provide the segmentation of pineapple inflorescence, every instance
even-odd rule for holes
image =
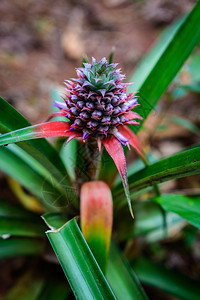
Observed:
[[[76,71],[79,78],[65,81],[69,95],[66,95],[65,104],[57,103],[56,104],[59,108],[64,109],[70,124],[70,131],[80,132],[84,141],[89,137],[93,137],[100,141],[104,138],[113,135],[124,145],[128,144],[128,139],[123,136],[118,130],[117,128],[122,125],[133,124],[139,124],[131,119],[140,117],[135,113],[132,115],[130,110],[137,105],[137,99],[131,94],[125,94],[129,83],[122,83],[125,76],[121,74],[121,70],[116,68],[117,64],[112,63],[108,64],[106,58],[102,58],[99,63],[95,58],[92,58],[92,63],[83,63],[83,68],[77,68]]]

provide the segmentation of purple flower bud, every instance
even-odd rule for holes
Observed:
[[[82,109],[83,108],[85,104],[84,101],[79,101],[76,103],[78,107]]]
[[[109,116],[105,116],[101,119],[101,123],[109,123],[111,119],[111,117]]]
[[[119,117],[115,117],[114,119],[113,117],[111,124],[112,122],[112,125],[120,124],[121,122]]]
[[[121,124],[122,123],[124,123],[128,121],[129,120],[125,118],[124,115],[120,115],[122,116],[119,116]]]
[[[67,107],[65,103],[63,102],[61,102],[54,100],[54,106],[58,107],[60,109],[67,109]]]
[[[70,97],[72,101],[72,102],[76,103],[78,101],[78,97],[75,95],[71,95],[71,97]]]
[[[95,121],[90,121],[86,124],[90,127],[93,128],[97,127],[99,123]]]
[[[94,119],[100,119],[102,115],[102,112],[98,110],[95,110],[92,114],[91,118],[92,117]]]
[[[113,97],[111,101],[112,105],[115,106],[117,105],[119,101],[119,97]]]
[[[81,119],[86,120],[90,118],[90,114],[89,114],[85,111],[84,111],[80,113],[79,116]]]
[[[94,109],[94,104],[91,102],[86,102],[86,107],[91,110]]]
[[[89,131],[85,130],[83,132],[83,140],[84,140],[90,135]]]
[[[117,115],[122,112],[122,108],[121,110],[120,106],[116,106],[118,107],[115,107],[113,114],[113,115]]]
[[[110,104],[108,104],[105,109],[106,112],[111,112],[113,110],[113,106]]]
[[[127,101],[125,104],[124,102],[121,106],[121,108],[123,112],[127,112],[129,110],[130,106],[130,105]]]
[[[124,93],[123,92],[120,96],[121,101],[122,100],[126,100],[127,99],[127,95]]]
[[[78,115],[79,113],[78,109],[76,107],[72,107],[69,109],[69,113],[70,112],[74,115]]]
[[[68,99],[67,98],[66,103],[68,107],[72,107],[74,105],[72,105],[70,100]]]
[[[80,118],[76,118],[76,119],[72,126],[74,125],[75,126],[83,126],[84,124],[84,123]]]
[[[134,98],[129,100],[126,102],[130,105],[128,106],[131,107],[138,104],[138,101],[137,103],[138,99],[136,98]]]
[[[75,116],[70,114],[71,113],[68,113],[64,116],[70,120],[74,120],[75,118]]]
[[[104,134],[106,134],[109,128],[109,126],[107,125],[105,126],[100,126],[98,129],[98,131]]]
[[[125,137],[115,128],[117,130],[113,130],[113,133],[118,140],[124,145],[128,145],[126,144],[130,141]]]

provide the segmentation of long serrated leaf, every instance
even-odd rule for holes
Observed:
[[[0,198],[0,216],[9,217],[23,218],[27,219],[32,218],[33,220],[33,218],[37,219],[38,217],[38,215],[32,212],[25,209],[20,206],[13,203],[11,203],[6,199]]]
[[[56,178],[58,177],[56,176],[54,177],[49,171],[28,153],[16,145],[12,144],[7,146],[7,150],[8,148],[12,153],[18,157],[43,178],[43,182],[48,182],[48,184],[53,185],[58,191],[59,189],[60,194],[68,199],[67,190],[69,190],[70,184],[65,182],[64,176],[63,179],[58,181]],[[76,198],[74,194],[72,188],[71,193],[72,200]],[[11,173],[10,176],[12,176]]]
[[[60,157],[61,157],[66,168],[71,179],[72,180],[74,181],[75,179],[75,168],[77,165],[77,153],[78,143],[79,143],[76,139],[72,139],[67,145],[63,145],[60,151]]]
[[[190,223],[198,228],[200,228],[200,197],[188,197],[183,195],[173,194],[166,195],[168,194],[154,198],[153,200],[161,205],[165,210],[170,211],[176,213],[190,222]]]
[[[150,285],[157,288],[165,291],[179,298],[187,300],[199,300],[200,290],[199,282],[193,280],[174,270],[168,269],[161,265],[156,264],[143,258],[140,258],[133,264],[133,268],[140,280],[146,284]]]
[[[113,242],[111,245],[109,260],[108,265],[107,277],[108,281],[116,296],[118,300],[146,300],[148,299],[142,287],[139,282],[139,281],[131,268],[129,264],[120,252],[116,245],[115,246]]]
[[[22,218],[8,217],[6,217],[0,216],[0,236],[10,235],[13,236],[17,236],[36,237],[40,237],[44,236],[44,233],[46,229],[43,223],[40,222],[40,220],[31,219],[27,220]]]
[[[115,299],[115,297],[107,282],[94,257],[83,237],[77,224],[75,220],[73,219],[57,230],[51,230],[47,231],[47,235],[58,258],[65,274],[68,280],[75,295],[79,299]]]
[[[8,144],[27,140],[38,137],[50,136],[65,135],[65,131],[69,126],[67,122],[48,122],[40,124],[19,129],[15,131],[7,133],[1,136],[0,137],[0,145]],[[45,165],[41,165],[41,163],[36,160],[34,156],[32,157],[29,152],[27,153],[20,149],[17,151],[16,145],[11,145],[15,150],[17,155],[19,156],[34,169],[38,168],[37,170],[47,181],[51,181],[52,183],[56,180],[56,186],[61,190],[61,194],[65,194],[67,199],[67,195],[66,190],[68,190],[70,186],[67,173],[63,174],[53,173],[48,170],[44,167]],[[75,201],[76,197],[73,188],[71,191],[71,196]],[[39,156],[41,159],[40,155]]]
[[[143,169],[144,168],[144,164],[142,160],[140,159],[136,159],[138,160],[135,160],[130,164],[127,166],[127,176],[130,177],[130,176],[138,171]],[[154,162],[158,161],[158,157],[156,157],[153,153],[149,153],[146,157],[149,163],[149,164],[156,163]],[[115,187],[116,186],[121,182],[121,178],[120,178],[119,174],[118,174],[114,183]]]
[[[200,14],[200,1],[198,1],[191,12],[174,28],[174,27],[165,34],[161,41],[152,51],[147,57],[142,64],[130,79],[130,81],[136,83],[128,89],[131,92],[138,92],[140,105],[135,109],[145,120],[156,104],[157,102],[164,92],[192,51],[195,46],[200,42],[200,28],[199,24]],[[132,128],[136,133],[142,125],[141,121],[139,126],[133,126]]]
[[[0,146],[13,143],[17,143],[23,141],[46,137],[66,136],[69,136],[68,130],[69,130],[69,122],[53,121],[51,122],[46,122],[19,129],[15,130],[16,131],[9,132],[0,136]]]
[[[15,205],[14,204],[4,200],[0,199],[0,236],[17,236],[36,237],[40,237],[44,236],[44,233],[46,229],[46,227],[39,216],[24,209]]]
[[[47,181],[40,175],[36,172],[28,165],[13,153],[9,149],[4,147],[0,147],[0,168],[7,174],[15,179],[32,193],[38,197],[42,202],[43,206],[49,209],[54,210],[58,210],[61,208],[66,208],[72,200],[70,193],[68,198],[64,195],[61,192],[55,185],[51,184]]]
[[[31,140],[26,142],[22,142],[18,143],[18,146],[28,153],[34,158],[43,166],[49,171],[50,175],[54,177],[59,181],[64,184],[69,184],[68,176],[66,170],[62,161],[59,156],[57,151],[44,139],[38,139],[36,140]],[[21,128],[30,126],[31,124],[17,111],[8,103],[0,97],[0,107],[1,105],[0,114],[0,132],[5,133],[16,130]]]
[[[183,177],[200,173],[200,147],[199,145],[195,147],[176,154],[155,163],[132,175],[128,179],[130,192],[132,196],[137,192],[157,184],[170,180]],[[118,200],[114,203],[121,202],[123,195],[123,188],[122,184],[115,186],[113,191],[114,199]]]
[[[20,256],[26,256],[41,255],[44,250],[44,244],[45,246],[44,240],[40,239],[29,239],[13,238],[1,239],[0,237],[0,258],[4,258]]]
[[[166,238],[166,231],[164,225],[163,214],[159,205],[151,201],[137,201],[134,205],[135,218],[133,223],[133,221],[126,206],[120,209],[117,215],[115,215],[115,227],[117,234],[117,239],[120,241],[125,241],[132,238],[141,237],[146,242],[150,243],[161,240]],[[186,224],[185,220],[176,214],[172,213],[166,213],[167,237],[173,236],[175,232],[180,231]]]
[[[45,222],[52,230],[57,229],[58,229],[64,225],[68,220],[67,215],[64,213],[56,213],[58,212],[52,213],[53,212],[45,214],[42,217]]]

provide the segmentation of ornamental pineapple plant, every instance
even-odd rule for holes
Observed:
[[[18,130],[0,137],[0,145],[5,144],[4,139],[8,143],[15,141],[22,141],[30,139],[54,136],[64,136],[68,137],[66,144],[68,144],[72,139],[77,138],[83,142],[87,142],[91,143],[95,140],[100,153],[102,144],[114,161],[121,177],[123,184],[131,215],[133,214],[127,179],[126,162],[122,145],[129,146],[129,144],[134,147],[137,152],[146,164],[146,160],[137,137],[126,125],[138,125],[139,123],[134,119],[142,119],[141,116],[132,110],[138,105],[137,100],[133,93],[126,94],[127,88],[131,83],[122,83],[125,76],[121,74],[121,70],[116,68],[118,64],[108,63],[105,57],[98,62],[95,58],[92,58],[92,63],[83,63],[83,68],[77,68],[78,79],[66,80],[67,92],[63,98],[64,102],[55,101],[55,106],[60,109],[51,115],[46,123],[31,126],[27,128]],[[49,121],[58,116],[66,117],[66,121]],[[92,144],[92,148],[96,147]]]
[[[144,120],[156,104],[199,40],[200,36],[199,20],[200,16],[200,1],[194,8],[165,41],[165,47],[155,48],[150,56],[154,55],[155,59],[146,67],[146,59],[130,81],[134,81],[142,105],[137,107],[137,100],[134,94],[129,94],[127,88],[129,84],[122,82],[125,78],[115,64],[109,63],[104,58],[98,62],[94,58],[91,63],[84,62],[83,67],[77,69],[77,78],[66,81],[67,91],[63,102],[56,100],[55,104],[59,109],[56,113],[52,114],[47,121],[33,126],[6,101],[0,98],[0,147],[0,169],[9,176],[14,178],[18,183],[9,182],[22,205],[27,204],[28,211],[4,199],[0,199],[0,242],[0,258],[7,258],[18,256],[35,256],[33,262],[30,257],[24,268],[25,275],[14,283],[14,288],[9,291],[5,299],[28,298],[32,296],[36,299],[71,299],[73,293],[79,299],[136,299],[147,300],[148,298],[138,280],[146,284],[163,291],[153,293],[153,299],[159,295],[165,299],[167,293],[182,299],[199,299],[199,281],[192,279],[193,269],[189,260],[191,274],[186,276],[171,267],[166,269],[165,260],[168,247],[163,242],[167,236],[167,245],[174,246],[177,251],[177,235],[181,244],[181,249],[186,248],[182,242],[187,242],[187,249],[194,247],[194,240],[199,237],[196,229],[200,228],[199,217],[199,196],[167,193],[163,195],[158,184],[178,178],[199,174],[200,156],[200,145],[185,150],[147,165],[146,161],[137,137],[128,126],[132,124],[136,133],[142,125],[142,118],[136,113],[141,106],[145,111]],[[101,153],[100,158],[105,154],[104,148],[110,156],[109,161],[113,159],[122,179],[116,176],[115,165],[104,170],[106,176],[115,178],[109,185],[102,181],[104,176],[97,176],[87,182],[81,181],[81,185],[75,185],[79,179],[75,171],[79,167],[78,152],[73,145],[86,150],[91,149]],[[145,167],[138,161],[128,167],[128,180],[123,147],[133,146],[146,165]],[[69,286],[62,276],[61,269],[55,262],[54,253],[48,250],[45,232],[50,242],[68,280]],[[134,202],[135,220],[132,219],[126,205],[126,199]],[[51,136],[64,138],[56,141],[55,148],[44,139],[37,139]],[[69,160],[64,160],[64,154],[74,161],[73,169],[74,175],[70,176]],[[58,121],[51,120],[59,115],[63,119]],[[185,229],[189,229],[189,235],[184,239]],[[74,198],[74,186],[79,187]],[[147,99],[149,105],[145,105],[142,99]],[[152,296],[151,289],[147,289],[148,293]],[[45,189],[45,200],[42,194]],[[80,214],[80,229],[78,224]],[[23,192],[21,186],[26,188]]]

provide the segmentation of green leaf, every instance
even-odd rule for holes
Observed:
[[[40,239],[27,239],[13,238],[1,239],[0,237],[0,258],[4,258],[20,256],[24,256],[41,255],[44,249],[44,240]]]
[[[42,217],[45,222],[52,230],[57,229],[58,229],[64,225],[68,220],[68,218],[66,214],[64,213],[58,213],[54,212],[56,213],[48,213],[43,215]]]
[[[115,228],[117,232],[117,239],[120,241],[125,241],[129,239],[137,237],[142,236],[144,241],[150,243],[161,240],[166,237],[166,231],[164,227],[164,223],[163,214],[159,205],[151,201],[136,201],[133,207],[135,216],[134,223],[133,221],[126,206],[125,206],[119,211],[118,215],[115,215],[116,219],[115,224]],[[172,213],[167,213],[166,215],[167,233],[167,237],[173,236],[175,232],[180,230],[186,223],[181,217],[176,214]]]
[[[65,198],[72,197],[73,199],[77,199],[72,188],[69,192],[70,183],[68,175],[64,165],[56,150],[44,139],[39,139],[35,140],[31,140],[26,142],[21,142],[16,145],[11,145],[11,148],[17,155],[34,169],[36,169],[41,175],[45,177],[47,181],[52,182],[56,182],[56,188],[60,188],[60,194],[65,194]],[[0,132],[4,133],[32,125],[18,112],[10,105],[4,100],[0,97],[0,103],[1,107],[0,114]],[[44,183],[44,180],[40,181]],[[12,174],[9,175],[12,176]]]
[[[8,200],[0,198],[0,216],[8,217],[25,218],[25,219],[32,218],[38,219],[38,215],[29,211],[25,209],[20,206],[13,203],[9,203]]]
[[[59,260],[65,274],[69,282],[74,293],[78,299],[116,299],[108,284],[94,257],[85,241],[75,220],[73,218],[72,220],[63,225],[60,229],[56,230],[50,230],[46,233]]]
[[[144,164],[142,160],[140,159],[136,159],[138,160],[135,160],[130,164],[127,166],[127,176],[130,177],[130,176],[138,171],[143,169],[144,168]],[[154,163],[159,160],[158,159],[153,153],[149,153],[146,157],[149,163],[150,164]],[[118,174],[114,184],[116,186],[121,183],[121,178],[119,174]]]
[[[132,197],[139,191],[143,190],[156,184],[183,177],[200,173],[200,149],[199,145],[189,149],[171,156],[159,161],[128,177],[130,193]],[[124,197],[123,194],[123,188],[122,184],[115,186],[113,193],[113,199],[117,199],[114,204],[120,203]]]
[[[57,176],[57,180],[63,180],[67,178],[66,170],[58,154],[54,148],[44,139],[39,139],[35,140],[31,140],[26,142],[21,142],[17,144],[34,158],[40,162],[53,176]],[[0,113],[0,132],[3,133],[16,130],[21,128],[30,126],[31,124],[18,112],[9,104],[4,100],[0,96],[0,104],[1,108]]]
[[[40,220],[31,219],[27,219],[10,217],[6,217],[0,216],[0,236],[6,235],[19,236],[35,237],[39,237],[44,236],[45,228],[46,230],[45,225],[41,224]]]
[[[77,152],[78,144],[79,142],[75,139],[74,139],[67,144],[67,146],[63,145],[61,148],[60,153],[60,157],[61,157],[63,161],[67,171],[72,181],[73,180],[74,182],[75,178],[75,168],[77,165]]]
[[[148,299],[136,276],[128,263],[114,243],[111,244],[110,255],[108,265],[107,277],[108,281],[118,300],[125,300],[123,299],[130,300],[146,300]]]
[[[37,172],[37,173],[43,177],[43,184],[47,182],[55,187],[55,189],[59,190],[60,194],[65,197],[67,198],[68,196],[66,192],[66,191],[69,186],[69,184],[66,184],[64,177],[62,180],[57,181],[55,177],[43,166],[35,159],[29,154],[27,152],[20,148],[15,144],[12,144],[7,146],[7,148],[14,154],[26,163],[29,167]],[[73,191],[72,189],[71,195],[73,198]]]
[[[47,209],[56,210],[66,208],[73,199],[70,193],[70,187],[68,187],[69,197],[66,197],[56,185],[52,183],[52,184],[47,181],[25,162],[14,154],[8,147],[0,147],[0,166],[1,170],[18,181],[21,185],[28,189],[28,190],[39,198]]]
[[[29,212],[22,208],[21,209],[15,205],[8,202],[2,201],[0,198],[0,235],[3,236],[19,236],[36,237],[40,237],[44,236],[44,233],[46,229],[46,227],[39,216],[35,214]]]
[[[28,163],[30,164],[33,169],[37,168],[37,172],[38,170],[48,181],[52,181],[52,183],[56,180],[56,184],[58,189],[62,190],[60,193],[65,195],[66,199],[68,197],[67,193],[69,192],[70,182],[68,179],[68,176],[66,172],[63,174],[57,172],[59,171],[53,170],[47,170],[44,168],[45,164],[41,166],[41,162],[35,162],[34,151],[33,152],[33,158],[31,153],[28,152],[28,154],[22,152],[23,150],[17,152],[18,155]],[[48,123],[44,123],[34,126],[27,127],[19,129],[18,130],[7,133],[4,135],[0,136],[0,140],[1,140],[0,144],[2,145],[23,141],[30,139],[32,139],[32,134],[34,135],[35,134],[33,128],[38,128],[39,125],[39,127],[41,131],[41,136],[44,136],[43,131],[44,130],[43,126],[47,126],[51,125],[49,130],[50,134],[54,128],[55,123],[63,128],[64,127],[65,130],[67,125],[67,129],[68,127],[66,122],[60,123],[61,122],[46,122]],[[72,200],[77,200],[77,197],[76,197],[73,189],[70,190],[70,196],[74,199]],[[39,130],[36,135],[38,138],[40,135],[40,133],[38,137],[38,134]],[[16,150],[16,145],[15,148]],[[53,127],[52,124],[53,123]]]
[[[153,199],[153,200],[161,205],[165,210],[170,211],[176,213],[198,228],[200,228],[200,197],[189,197],[182,195],[174,194],[166,195],[168,194],[157,197]]]
[[[160,42],[144,60],[138,69],[130,79],[130,81],[136,83],[129,88],[129,92],[133,92],[137,91],[139,96],[139,103],[142,104],[135,109],[145,120],[156,104],[164,92],[194,48],[200,41],[200,28],[199,24],[200,14],[200,1],[198,1],[191,12],[177,24],[166,32],[162,37]],[[141,121],[139,126],[133,126],[132,128],[136,133],[142,125]]]
[[[142,282],[146,284],[157,288],[165,291],[179,298],[187,300],[199,300],[200,290],[199,282],[193,280],[177,272],[178,271],[168,269],[163,266],[155,264],[149,261],[144,258],[138,258],[136,262],[133,264],[133,268],[139,278]]]

